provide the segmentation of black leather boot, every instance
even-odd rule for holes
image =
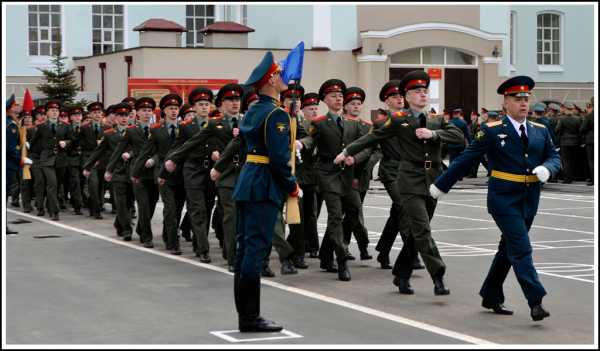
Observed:
[[[270,321],[260,316],[260,278],[255,279],[240,279],[240,296],[244,296],[242,304],[242,312],[239,316],[239,328],[240,332],[278,332],[282,330],[282,326],[272,321]]]
[[[360,254],[360,259],[363,260],[369,260],[373,258],[368,251],[368,246],[364,246],[359,248]]]
[[[442,274],[438,274],[434,279],[433,277],[434,289],[434,294],[437,295],[448,295],[450,294],[450,290],[446,288],[443,280],[443,276]]]
[[[350,281],[351,277],[350,272],[347,265],[347,261],[346,257],[339,257],[337,258],[338,268],[338,276],[339,280],[344,281]]]
[[[286,258],[281,261],[281,274],[284,275],[297,274],[298,272],[291,260],[290,258]]]

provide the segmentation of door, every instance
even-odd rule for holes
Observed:
[[[470,124],[470,115],[472,111],[477,111],[477,103],[478,99],[477,92],[478,88],[477,73],[477,69],[465,69],[445,68],[445,106],[448,111],[457,107],[462,107],[464,112],[464,118],[466,123]]]

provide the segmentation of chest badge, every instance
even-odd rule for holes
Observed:
[[[407,127],[410,125],[407,123],[402,123],[401,126],[403,127]]]
[[[506,143],[503,139],[500,144],[502,148],[503,147],[504,147]]]
[[[498,137],[501,139],[503,139],[507,137],[507,135],[505,134],[498,134]]]

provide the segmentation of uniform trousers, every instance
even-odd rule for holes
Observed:
[[[179,244],[178,229],[181,216],[186,197],[186,192],[183,183],[179,183],[171,185],[166,183],[158,188],[163,202],[163,230],[166,231],[168,247],[173,248],[179,248]]]
[[[153,178],[140,178],[139,183],[133,183],[132,187],[138,209],[138,216],[137,220],[136,231],[139,236],[142,243],[153,241],[153,234],[151,224],[151,220],[153,216],[159,196],[159,189]]]
[[[323,192],[322,196],[325,202],[327,209],[327,228],[321,246],[319,253],[319,257],[322,262],[328,263],[333,262],[333,252],[335,251],[338,260],[345,257],[347,251],[347,247],[343,237],[343,227],[342,225],[344,213],[350,219],[349,225],[353,229],[358,223],[359,214],[361,205],[359,193],[354,189],[348,189],[343,194],[339,194],[331,192]]]
[[[236,256],[236,202],[232,199],[233,192],[233,188],[223,187],[218,187],[217,189],[219,197],[219,202],[223,209],[223,244],[227,259],[228,259],[228,264],[232,265],[233,261]],[[261,217],[256,217],[257,219]]]
[[[127,237],[132,235],[131,211],[129,205],[133,201],[129,197],[131,196],[128,187],[132,187],[130,183],[118,181],[112,181],[112,185],[114,197],[114,202],[117,213],[113,224],[117,232],[117,236]]]
[[[201,188],[186,188],[186,203],[187,213],[189,214],[190,224],[193,234],[194,240],[193,244],[194,250],[198,255],[203,254],[207,254],[209,251],[209,243],[207,235],[208,234],[206,222],[210,219],[207,216],[205,194],[205,189]]]
[[[57,181],[55,168],[52,166],[43,166],[38,168],[33,168],[35,175],[34,179],[36,183],[34,186],[36,194],[36,202],[38,205],[38,210],[43,209],[44,201],[47,196],[47,207],[50,214],[58,213],[59,211],[57,192]]]

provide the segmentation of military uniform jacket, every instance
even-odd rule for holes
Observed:
[[[448,149],[456,150],[460,150],[464,149],[466,145],[468,145],[471,141],[471,137],[469,131],[469,129],[466,122],[459,118],[453,118],[449,120],[449,123],[451,123],[458,127],[462,132],[464,137],[462,142],[460,143],[449,143],[448,145]]]
[[[101,170],[106,168],[106,163],[103,163],[103,159],[107,159],[105,155],[111,155],[119,142],[121,138],[121,133],[119,133],[117,129],[109,128],[104,130],[99,140],[98,145],[92,153],[86,160],[83,166],[83,168],[89,171],[94,167]],[[99,164],[96,167],[96,162]]]
[[[240,135],[243,139],[244,153],[269,157],[269,164],[249,162],[244,163],[233,192],[233,200],[241,202],[270,201],[278,206],[282,205],[287,195],[296,189],[296,178],[292,175],[290,163],[291,152],[290,143],[290,115],[278,106],[274,98],[260,94],[258,102],[251,106],[240,125]]]
[[[559,144],[556,135],[554,131],[554,128],[552,120],[545,116],[541,116],[543,117],[538,117],[534,122],[536,122],[543,125],[547,128],[553,142],[555,146]]]
[[[103,131],[101,126],[99,126],[99,130],[97,134],[92,122],[91,124],[82,126],[80,134],[78,138],[78,143],[81,149],[83,164],[90,157],[96,148],[100,143],[102,139]],[[99,168],[101,169],[105,168],[107,157],[104,157],[104,162],[101,162],[104,166]]]
[[[580,128],[580,133],[581,137],[585,143],[585,144],[589,145],[593,145],[594,143],[594,117],[593,113],[588,113],[584,118]]]
[[[376,148],[371,148],[371,154],[367,158],[358,164],[354,165],[354,176],[358,183],[356,189],[361,192],[368,190],[370,181],[372,177],[372,172],[374,165],[378,162],[381,157],[381,153],[376,153]],[[370,130],[373,124],[369,121],[366,121],[360,118],[355,119],[359,124],[361,131],[361,135],[366,135]]]
[[[220,120],[211,119],[202,122],[195,120],[188,124],[183,122],[175,145],[167,155],[164,160],[171,160],[177,164],[178,168],[182,168],[185,187],[191,189],[203,189],[212,181],[210,178],[210,169],[214,166],[210,155],[217,149],[216,133],[217,129],[225,128]],[[169,174],[161,164],[160,176],[164,178]]]
[[[147,139],[143,129],[135,124],[125,129],[119,142],[110,157],[106,170],[109,172],[113,173],[113,180],[117,179],[119,181],[129,182],[130,180],[131,167],[135,162],[147,142]],[[154,179],[154,172],[152,168],[144,168],[139,175],[139,179]],[[122,153],[129,152],[130,154],[131,158],[127,161],[122,160]]]
[[[316,167],[317,149],[315,148],[311,150],[303,148],[300,152],[302,162],[296,161],[295,175],[299,184],[302,185],[318,185],[318,171]],[[310,121],[306,119],[302,119],[298,124],[297,141],[307,136],[307,132],[310,128]]]
[[[401,153],[399,143],[401,142],[395,137],[379,140],[379,148],[381,155],[381,161],[379,167],[378,175],[382,183],[392,182],[396,180],[400,161],[401,159]],[[389,110],[386,115],[380,115],[373,125],[373,129],[381,128],[391,115]]]
[[[347,151],[349,155],[355,154],[367,147],[383,140],[397,137],[399,150],[402,157],[400,161],[396,180],[398,185],[399,192],[403,194],[413,194],[429,196],[429,186],[442,171],[441,164],[441,143],[460,143],[463,139],[463,133],[454,125],[445,121],[442,117],[427,118],[426,127],[435,132],[435,136],[427,141],[416,138],[416,129],[420,128],[419,119],[414,115],[412,110],[402,110],[389,117],[381,128],[371,130],[371,132],[347,147]],[[431,168],[425,169],[425,161],[431,161]]]
[[[573,115],[569,116],[565,115],[559,118],[556,128],[556,132],[557,136],[560,140],[560,146],[580,146],[580,135],[581,117]]]
[[[238,125],[241,119],[240,116],[224,116],[226,117],[214,119],[217,124],[216,125],[215,133],[213,139],[215,150],[217,150],[222,154],[229,143],[234,138],[233,133],[233,126]],[[232,188],[235,186],[237,178],[240,174],[241,168],[240,153],[234,153],[231,158],[231,161],[226,164],[223,163],[224,167],[219,178],[216,183],[216,187],[223,187]],[[231,121],[234,117],[237,121]]]
[[[53,134],[49,120],[43,124],[30,130],[32,134],[30,143],[32,153],[37,153],[36,158],[39,158],[39,166],[46,167],[65,167],[68,165],[67,150],[72,138],[70,129],[68,125],[58,122],[56,124],[56,132]],[[59,141],[65,141],[67,145],[63,149],[59,145]]]
[[[19,128],[15,121],[8,115],[6,118],[6,164],[7,170],[14,171],[18,171],[20,166],[21,155],[19,150],[17,146],[19,145]]]
[[[507,117],[504,117],[502,121],[491,122],[484,125],[472,144],[451,164],[446,172],[435,181],[436,187],[447,193],[460,177],[464,176],[479,159],[483,154],[487,154],[490,171],[493,170],[522,175],[530,175],[532,170],[539,165],[544,165],[554,176],[560,168],[560,157],[556,151],[547,128],[543,125],[533,122],[527,122],[528,148],[525,149],[519,135]],[[488,212],[493,215],[507,215],[522,216],[526,218],[533,218],[537,211],[541,186],[541,182],[526,183],[503,180],[493,176],[489,178],[487,200]]]
[[[141,173],[146,169],[145,162],[149,159],[153,159],[155,164],[153,167],[155,178],[163,175],[159,173],[159,172],[167,154],[175,144],[175,140],[179,132],[179,128],[175,128],[175,139],[171,139],[169,126],[155,123],[150,129],[149,137],[143,148],[133,164],[131,171],[131,175],[134,177],[140,177]],[[177,167],[174,173],[167,173],[168,175],[164,177],[166,180],[168,185],[175,185],[183,183],[182,167]]]
[[[344,121],[343,135],[335,120],[339,117],[329,113],[326,115],[317,117],[311,123],[308,136],[300,140],[306,148],[310,150],[317,147],[317,167],[319,174],[319,189],[323,192],[332,192],[338,194],[342,194],[352,187],[352,182],[354,178],[354,166],[348,167],[342,164],[337,165],[333,163],[336,156],[341,153],[345,146],[364,135],[364,131],[357,121],[348,120]],[[372,148],[366,148],[355,156],[355,164],[359,164],[367,159],[371,153]]]
[[[67,148],[68,164],[71,167],[81,167],[83,164],[83,149],[81,145],[82,141],[82,126],[69,125],[70,132],[72,136],[71,142]]]

